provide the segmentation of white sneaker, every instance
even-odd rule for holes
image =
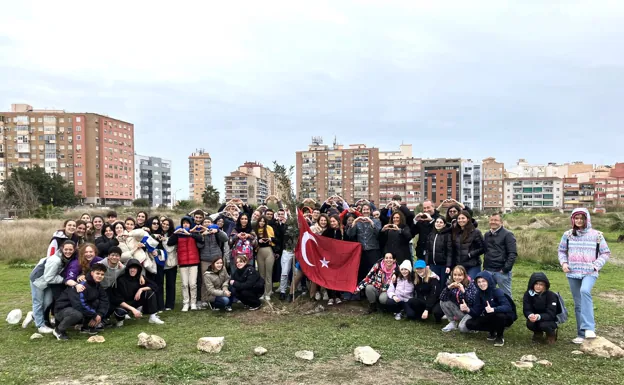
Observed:
[[[126,314],[124,318],[126,319],[124,320],[131,320],[131,316],[128,314]]]
[[[582,344],[584,342],[584,338],[582,337],[577,337],[572,340],[573,345],[574,344]]]
[[[323,295],[323,300],[325,301],[329,300],[328,294],[326,291]]]
[[[189,308],[189,305],[188,304],[184,304],[181,310],[183,312],[188,312]]]
[[[441,319],[442,320],[448,320],[448,318],[445,314]]]
[[[190,310],[198,310],[197,305],[195,304],[191,304],[190,306]]]
[[[163,321],[159,318],[157,314],[152,314],[150,317],[148,322],[150,323],[157,324],[164,324],[164,321]]]
[[[443,328],[442,329],[443,332],[449,332],[454,330],[457,329],[457,326],[455,322],[454,321],[450,321],[448,325]]]
[[[595,339],[596,337],[596,336],[595,332],[590,330],[586,330],[585,333],[585,338],[588,339]]]
[[[396,319],[394,320],[400,321],[402,318],[402,316],[400,312],[399,313],[395,313],[394,318]]]
[[[44,326],[38,328],[38,332],[42,334],[51,334],[53,331],[53,329],[44,325]]]
[[[327,303],[328,306],[330,306],[334,305],[334,301],[333,299],[329,299]]]
[[[314,299],[318,301],[321,300],[321,293],[319,292],[318,291],[315,295]]]
[[[119,321],[116,323],[116,327],[118,327],[118,328],[123,326],[124,325],[124,321],[122,320],[123,321]]]
[[[22,323],[22,328],[27,328],[29,324],[33,321],[33,312],[31,311],[29,311],[26,316],[23,322]]]
[[[271,296],[269,295],[265,295],[264,298],[266,301],[270,302],[271,300]]]
[[[335,300],[335,304],[337,305],[343,302],[342,301],[340,298],[336,298]]]

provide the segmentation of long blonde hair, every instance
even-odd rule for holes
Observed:
[[[415,271],[414,274],[414,284],[417,285],[421,283],[421,281],[427,283],[429,282],[431,276],[431,272],[429,266],[426,266],[425,269],[425,274],[424,278],[421,278]]]

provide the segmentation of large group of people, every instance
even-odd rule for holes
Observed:
[[[40,333],[51,333],[60,340],[69,338],[66,331],[74,327],[84,333],[95,334],[109,326],[122,327],[127,319],[147,317],[150,324],[164,324],[158,314],[175,309],[179,273],[182,296],[181,312],[209,309],[231,312],[236,302],[253,312],[277,294],[280,301],[292,301],[298,296],[335,306],[347,301],[367,301],[369,314],[380,310],[394,315],[395,319],[441,322],[447,320],[442,332],[488,332],[487,339],[497,346],[504,346],[504,333],[518,318],[512,293],[512,272],[517,256],[516,241],[513,233],[504,227],[501,213],[489,215],[489,229],[481,231],[469,208],[452,199],[446,199],[437,209],[430,200],[423,203],[421,212],[413,212],[396,196],[380,210],[373,203],[362,199],[350,205],[342,197],[334,196],[319,205],[308,198],[299,206],[314,235],[343,241],[360,243],[362,247],[357,284],[352,292],[340,292],[319,285],[306,278],[294,256],[287,220],[293,214],[277,200],[278,210],[273,210],[264,204],[254,210],[237,198],[225,204],[213,215],[198,209],[181,218],[177,227],[173,219],[141,211],[121,221],[113,210],[104,217],[84,214],[77,220],[68,220],[53,235],[46,253],[30,274],[32,308],[22,325],[25,329],[32,321]],[[596,337],[591,290],[610,252],[602,233],[592,228],[590,213],[584,209],[576,209],[571,216],[571,229],[563,234],[558,250],[559,263],[567,277],[574,302],[577,327],[576,343]],[[522,300],[522,313],[535,342],[555,343],[563,307],[559,296],[551,290],[549,278],[542,271],[532,274]]]

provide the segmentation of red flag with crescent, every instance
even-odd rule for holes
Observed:
[[[302,271],[308,278],[322,287],[333,290],[349,292],[353,292],[357,285],[357,277],[361,254],[361,244],[357,242],[350,242],[334,239],[313,234],[301,210],[297,209],[298,216],[299,236],[295,255]]]

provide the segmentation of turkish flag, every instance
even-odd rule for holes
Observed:
[[[333,290],[349,292],[353,292],[357,285],[357,278],[361,255],[361,244],[357,242],[350,242],[334,239],[313,234],[301,210],[297,210],[298,214],[299,237],[295,255],[302,271],[308,278],[322,287]]]

